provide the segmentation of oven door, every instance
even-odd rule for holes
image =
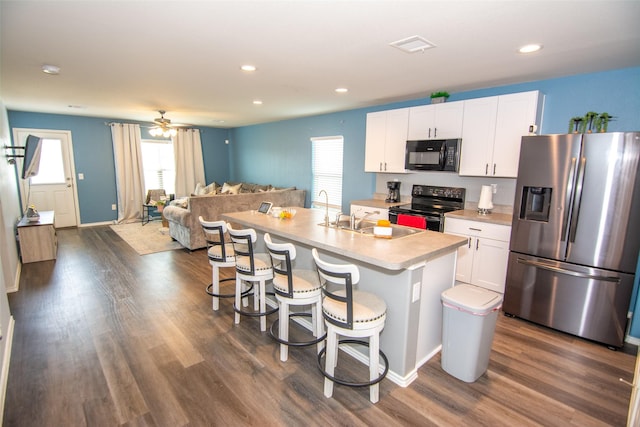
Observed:
[[[393,224],[410,226],[416,228],[420,228],[438,232],[443,232],[444,221],[442,221],[442,217],[438,215],[421,214],[414,212],[405,212],[397,210],[389,210],[389,221]]]

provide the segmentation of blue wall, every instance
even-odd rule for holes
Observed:
[[[344,135],[344,146],[343,209],[347,209],[351,200],[370,198],[375,191],[375,173],[364,173],[366,112],[427,104],[431,103],[428,98],[420,99],[337,113],[238,128],[231,130],[232,159],[231,178],[236,181],[242,180],[279,185],[292,185],[309,190],[311,186],[310,166],[311,162],[310,137]],[[567,133],[570,119],[590,111],[609,113],[617,118],[609,126],[609,131],[629,131],[640,130],[640,67],[581,75],[451,94],[449,101],[453,101],[525,91],[538,90],[546,95],[544,116],[541,133]],[[307,195],[307,206],[311,198]]]
[[[206,178],[208,182],[243,181],[284,186],[294,186],[307,190],[311,189],[311,137],[342,135],[345,141],[344,164],[343,208],[348,208],[350,200],[370,198],[375,191],[375,174],[364,172],[366,112],[426,104],[430,102],[427,97],[410,101],[323,115],[231,129],[201,128]],[[584,115],[587,111],[607,112],[617,118],[609,127],[610,131],[640,130],[640,67],[546,80],[452,94],[451,101],[539,89],[546,97],[544,119],[541,133],[567,133],[569,118]],[[77,182],[82,224],[116,220],[116,213],[111,210],[111,204],[116,203],[114,167],[110,129],[104,122],[124,120],[8,111],[10,127],[67,130],[72,132],[76,173],[84,173],[86,179]],[[311,198],[307,195],[307,206]]]
[[[110,128],[105,123],[114,121],[132,123],[128,120],[49,114],[8,111],[10,128],[27,128],[71,131],[76,174],[84,173],[84,180],[76,180],[81,224],[86,224],[117,220],[117,211],[111,211],[111,205],[117,203],[115,178],[115,168]],[[228,129],[201,128],[201,136],[207,181],[218,180],[224,182],[229,175],[228,146],[223,142],[228,136]],[[143,138],[151,138],[148,134]]]

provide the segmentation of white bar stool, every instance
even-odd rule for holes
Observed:
[[[226,241],[225,237],[227,230],[225,221],[205,221],[202,216],[199,216],[199,221],[203,229],[207,246],[207,251],[209,262],[212,268],[212,283],[207,286],[206,291],[212,298],[212,309],[216,312],[219,308],[219,298],[234,298],[236,293],[220,294],[220,282],[230,281],[234,281],[235,277],[220,280],[220,268],[231,267],[235,267],[235,256],[232,243]],[[251,292],[249,288],[245,293]]]
[[[234,302],[235,320],[235,324],[239,324],[241,315],[260,318],[260,331],[266,331],[266,316],[278,311],[278,307],[267,310],[266,305],[266,289],[267,281],[273,279],[273,272],[269,255],[265,253],[254,253],[254,245],[257,240],[257,235],[254,229],[246,229],[236,230],[227,222],[227,230],[232,241],[235,255],[236,277],[235,304]],[[254,311],[244,310],[240,307],[243,294],[242,285],[246,282],[253,284]]]
[[[288,346],[306,346],[318,344],[317,351],[320,352],[324,346],[324,321],[322,315],[322,288],[317,273],[313,270],[292,269],[292,264],[296,257],[296,247],[290,243],[274,243],[269,233],[265,233],[264,239],[271,261],[274,274],[273,283],[274,291],[279,307],[279,318],[271,325],[270,334],[280,345],[280,360],[284,362],[288,360]],[[290,341],[289,336],[289,321],[291,317],[312,317],[312,329],[314,338],[306,341]],[[311,304],[311,313],[290,313],[290,306],[302,306]],[[274,327],[277,323],[279,330],[277,336],[274,332]]]
[[[379,399],[379,383],[386,375],[388,371],[388,361],[385,355],[379,348],[379,335],[385,325],[386,313],[386,304],[383,299],[372,293],[358,290],[353,288],[359,281],[359,271],[356,265],[350,264],[331,264],[320,259],[316,248],[312,248],[312,254],[316,264],[320,281],[324,286],[323,291],[324,297],[322,305],[323,313],[327,328],[326,355],[324,369],[321,362],[324,350],[318,354],[318,366],[325,377],[324,388],[324,394],[327,398],[332,396],[334,383],[354,387],[361,387],[370,386],[370,401],[376,403]],[[339,344],[355,344],[369,347],[369,382],[353,382],[334,377],[334,372],[338,356],[338,348]],[[350,339],[338,341],[338,335],[351,338],[369,338],[369,341]],[[384,362],[384,371],[379,375],[380,356]]]

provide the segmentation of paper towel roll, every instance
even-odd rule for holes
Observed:
[[[488,185],[483,185],[481,189],[480,198],[478,204],[478,209],[485,210],[489,210],[493,208],[492,198],[493,192],[492,186]]]

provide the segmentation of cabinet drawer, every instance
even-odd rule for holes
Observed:
[[[509,226],[489,223],[477,221],[463,220],[455,218],[446,218],[445,223],[444,232],[447,233],[447,232],[471,236],[488,238],[506,242],[509,242],[510,238],[511,227]]]

